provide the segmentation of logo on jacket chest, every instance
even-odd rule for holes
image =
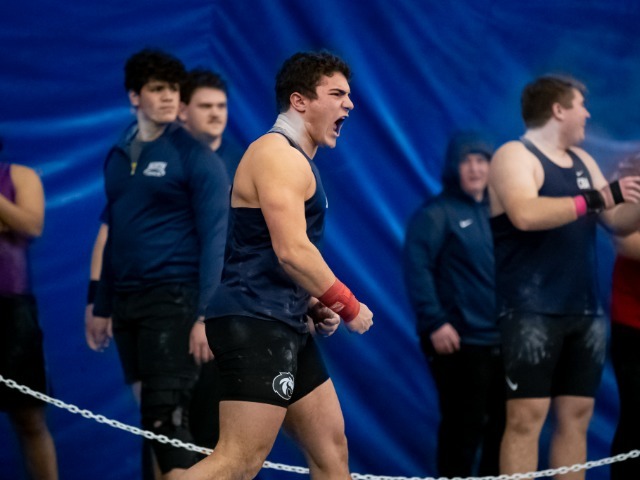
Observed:
[[[155,161],[157,162],[150,162],[143,172],[143,175],[147,176],[156,177],[162,177],[166,175],[167,162]]]
[[[459,223],[460,228],[464,229],[468,227],[473,223],[473,219],[469,218],[468,219],[460,220]]]

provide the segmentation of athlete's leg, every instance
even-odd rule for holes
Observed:
[[[507,400],[507,414],[505,431],[501,442],[500,461],[500,473],[505,474],[522,473],[537,470],[538,464],[539,436],[549,410],[550,398],[522,398]]]
[[[553,404],[556,420],[556,424],[552,438],[550,456],[550,467],[555,468],[563,466],[570,466],[577,463],[584,463],[586,459],[587,439],[587,431],[594,407],[594,399],[589,397],[565,396],[559,396],[554,399]],[[580,480],[585,478],[585,471],[569,473],[560,477],[564,480]]]
[[[187,443],[192,443],[193,439],[188,428],[188,409],[190,402],[190,396],[191,380],[165,377],[166,378],[147,379],[142,381],[141,402],[140,408],[142,427],[156,434],[177,439]],[[163,443],[153,441],[152,447],[164,480],[174,480],[179,471],[185,470],[196,463],[198,459],[195,453]]]
[[[31,478],[35,480],[58,480],[56,452],[52,437],[46,424],[44,407],[23,407],[9,412],[10,419],[19,439],[27,470]]]
[[[268,322],[258,319],[238,316],[208,319],[206,323],[207,338],[218,363],[221,397],[219,405],[220,436],[214,452],[186,472],[182,480],[242,480],[255,478],[271,449],[283,422],[294,391],[304,392],[305,381],[298,385],[297,364],[299,348],[307,337],[279,322]]]
[[[554,374],[554,382],[552,387],[553,405],[556,423],[551,443],[550,462],[551,467],[568,466],[586,461],[587,431],[594,407],[594,396],[599,385],[606,352],[606,321],[600,317],[568,317],[564,323],[567,327],[561,355]],[[585,479],[585,471],[567,474],[561,478],[573,480]]]
[[[282,407],[254,402],[236,401],[220,401],[220,437],[214,452],[179,477],[182,480],[248,480],[253,478],[257,475],[273,445],[286,414],[287,410]]]
[[[43,346],[43,336],[37,320],[37,308],[35,300],[31,295],[12,297],[0,297],[0,310],[2,317],[0,324],[0,373],[9,378],[36,391],[47,392]],[[46,423],[45,404],[10,388],[2,386],[0,390],[0,409],[7,412],[14,430],[17,434],[25,463],[31,479],[58,479],[56,453],[54,443]]]
[[[511,313],[501,318],[500,325],[507,390],[506,424],[500,451],[500,472],[505,474],[520,473],[536,470],[538,466],[540,433],[548,414],[552,396],[552,385],[556,366],[562,350],[563,340],[562,322],[549,316],[524,313]]]
[[[141,457],[142,461],[141,470],[142,480],[162,480],[162,474],[159,467],[152,448],[152,440],[144,438],[141,449]],[[141,381],[138,380],[131,384],[131,388],[138,407],[140,406],[141,400]]]
[[[140,410],[143,427],[156,433],[191,443],[193,439],[188,427],[188,407],[190,402],[192,389],[197,377],[198,369],[189,352],[189,340],[197,303],[197,289],[190,285],[176,284],[166,284],[146,291],[130,299],[128,313],[135,319],[136,343],[135,347],[138,378],[142,381]],[[156,442],[152,442],[152,447],[159,466],[165,480],[174,480],[179,473],[197,462],[198,457],[195,453]]]
[[[343,416],[333,383],[330,379],[292,405],[288,409],[284,424],[286,430],[299,444],[303,450],[310,469],[311,478],[315,480],[327,480],[350,479],[348,464],[348,453]]]

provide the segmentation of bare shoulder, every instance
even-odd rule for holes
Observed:
[[[302,154],[290,146],[288,142],[281,134],[265,134],[250,145],[242,159],[235,174],[232,198],[232,206],[256,207],[261,205],[267,196],[280,194],[286,189],[300,192],[304,196],[311,186],[314,179],[309,163]]]
[[[489,191],[492,215],[497,215],[510,208],[514,204],[521,200],[536,197],[538,191],[544,180],[544,173],[539,161],[521,142],[511,141],[500,147],[493,156],[490,167],[489,176]]]
[[[252,171],[259,171],[261,175],[279,175],[284,174],[285,177],[291,177],[298,173],[307,173],[311,174],[311,170],[305,157],[298,151],[290,145],[286,139],[281,135],[272,133],[268,133],[259,138],[250,145],[245,156],[248,169]]]
[[[34,169],[22,165],[12,164],[10,171],[12,181],[14,185],[16,194],[15,199],[15,204],[24,209],[30,212],[40,219],[36,231],[30,232],[29,235],[40,236],[42,227],[42,220],[44,213],[44,190],[39,176]]]
[[[490,177],[489,181],[496,186],[496,183],[503,184],[505,181],[509,183],[516,178],[534,178],[538,181],[542,171],[540,164],[537,158],[519,141],[510,141],[502,146],[497,150],[492,158],[490,169]]]
[[[17,187],[36,187],[41,185],[41,181],[39,176],[35,170],[29,167],[22,165],[16,164],[12,164],[10,170],[11,178],[14,183]]]
[[[579,147],[573,147],[569,148],[573,152],[589,167],[592,165],[599,169],[595,160],[590,154],[583,149]]]
[[[283,136],[278,134],[268,133],[263,135],[253,142],[252,142],[247,150],[246,155],[248,158],[252,159],[264,157],[269,157],[281,155],[286,155],[286,151],[289,144]]]
[[[523,162],[527,163],[531,163],[535,158],[533,154],[528,150],[522,142],[516,141],[510,141],[499,147],[494,154],[492,161],[492,165],[496,164],[499,165],[517,163],[521,166]]]
[[[33,178],[34,176],[40,178],[36,172],[33,168],[18,164],[11,164],[11,175],[13,176],[20,177]]]
[[[587,152],[583,149],[579,147],[571,147],[571,151],[575,153],[582,161],[589,171],[592,178],[593,184],[593,188],[599,189],[605,186],[607,182],[598,165],[595,159]]]

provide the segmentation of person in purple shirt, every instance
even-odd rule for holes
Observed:
[[[0,375],[7,379],[11,379],[36,391],[45,392],[47,387],[41,330],[38,323],[36,303],[30,285],[28,250],[30,240],[41,235],[44,223],[44,196],[42,184],[35,171],[25,166],[0,162]],[[45,418],[45,404],[41,401],[2,385],[0,389],[0,410],[6,411],[19,440],[28,473],[31,478],[41,480],[54,480],[58,478],[57,462],[55,446]]]

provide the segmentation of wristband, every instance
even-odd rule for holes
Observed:
[[[88,287],[87,296],[87,305],[95,303],[95,299],[98,287],[99,281],[97,280],[90,280]]]
[[[586,201],[587,213],[598,213],[604,210],[606,206],[604,199],[601,193],[597,190],[584,190],[580,192],[580,195],[584,197],[585,201]]]
[[[612,196],[615,204],[623,203],[625,200],[622,193],[619,182],[618,180],[615,181],[610,183],[609,185]]]
[[[358,316],[360,309],[360,304],[351,291],[340,281],[336,279],[332,286],[323,294],[317,299],[328,308],[339,315],[343,319],[346,324]]]
[[[574,197],[573,198],[574,204],[577,217],[581,217],[587,213],[587,204],[585,199],[582,195],[578,195]]]

